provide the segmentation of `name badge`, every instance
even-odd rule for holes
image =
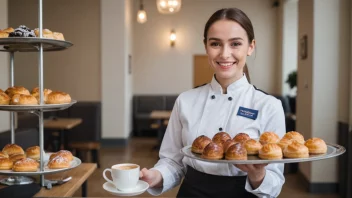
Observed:
[[[258,110],[255,110],[242,107],[239,107],[239,109],[237,113],[238,116],[242,116],[250,119],[256,120],[256,119],[258,115]]]

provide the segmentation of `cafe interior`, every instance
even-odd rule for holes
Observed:
[[[0,51],[0,89],[7,90],[11,85],[22,86],[30,91],[39,85],[38,79],[43,76],[43,88],[68,93],[75,102],[72,106],[61,110],[44,112],[41,120],[36,113],[0,111],[0,149],[11,143],[16,143],[24,149],[40,144],[41,132],[43,136],[43,150],[46,154],[68,149],[81,163],[64,171],[44,175],[46,179],[58,182],[49,187],[40,185],[41,176],[29,175],[35,185],[29,191],[33,197],[109,197],[114,196],[102,187],[106,181],[102,176],[105,169],[121,163],[134,163],[151,169],[159,159],[159,151],[175,101],[181,93],[211,81],[213,72],[209,65],[203,42],[204,25],[212,13],[221,8],[236,7],[244,11],[253,22],[257,50],[247,60],[251,83],[281,101],[285,115],[286,131],[298,131],[305,137],[321,137],[327,142],[343,146],[347,150],[342,155],[328,159],[313,162],[287,163],[284,170],[285,181],[279,197],[330,198],[352,198],[352,135],[351,131],[352,117],[352,0],[161,0],[42,0],[42,27],[53,32],[59,32],[70,45],[63,50],[44,51],[42,61],[36,51],[25,53]],[[0,0],[0,30],[10,27],[15,29],[23,25],[33,30],[39,27],[39,0]],[[0,195],[22,191],[25,185],[0,183]],[[159,196],[162,197],[176,197],[179,186]],[[1,182],[12,175],[0,173]],[[151,197],[146,191],[136,197]],[[43,75],[38,71],[42,62]],[[14,137],[12,137],[12,123],[14,123]]]

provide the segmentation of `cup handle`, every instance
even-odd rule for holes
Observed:
[[[108,179],[105,174],[106,172],[110,172],[112,175],[111,169],[105,169],[103,172],[103,176],[105,180],[114,185],[115,185],[112,180]]]

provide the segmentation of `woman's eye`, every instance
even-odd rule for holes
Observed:
[[[242,44],[238,42],[235,42],[230,45],[235,46],[240,46]]]
[[[220,43],[214,42],[209,45],[213,46],[217,47],[215,46],[220,46]]]

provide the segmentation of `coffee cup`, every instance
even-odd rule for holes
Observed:
[[[114,185],[118,190],[123,191],[128,191],[133,190],[136,186],[139,180],[140,168],[140,166],[136,164],[126,163],[122,164],[118,164],[114,165],[109,169],[110,168],[103,170],[103,175],[104,179]],[[110,172],[112,177],[112,180],[108,179],[106,176],[105,172]]]

